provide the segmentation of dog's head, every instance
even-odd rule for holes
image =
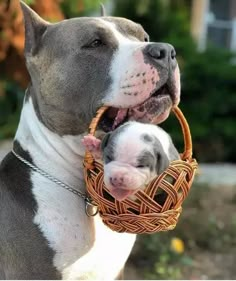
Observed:
[[[141,26],[127,19],[114,17],[107,17],[75,18],[52,24],[43,20],[25,4],[21,3],[25,22],[25,54],[27,67],[31,77],[30,94],[38,117],[44,125],[54,132],[60,135],[75,135],[86,131],[88,125],[98,108],[104,105],[111,106],[102,122],[103,129],[107,131],[117,126],[126,120],[139,120],[143,122],[161,122],[167,118],[171,107],[179,103],[180,93],[180,81],[178,65],[176,61],[174,48],[169,44],[149,42],[148,36]]]

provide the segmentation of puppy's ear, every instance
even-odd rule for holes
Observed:
[[[170,162],[167,156],[164,152],[163,150],[160,154],[160,152],[157,152],[156,170],[156,171],[158,175],[159,175],[167,169],[170,163]]]
[[[172,141],[170,142],[169,151],[169,157],[170,161],[172,161],[180,159],[180,157],[179,153],[175,147]]]
[[[168,156],[165,152],[162,145],[160,141],[157,137],[154,137],[154,153],[156,156],[156,172],[158,176],[160,174],[169,166],[170,162]]]
[[[107,145],[110,137],[111,133],[107,133],[103,138],[101,144],[101,150],[103,151]]]
[[[24,16],[25,34],[25,56],[33,56],[36,52],[39,46],[40,39],[47,28],[49,24],[49,23],[45,21],[27,5],[24,2],[20,1],[21,8]]]

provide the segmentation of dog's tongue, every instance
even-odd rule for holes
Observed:
[[[129,196],[133,194],[134,192],[134,190],[130,190],[119,188],[113,188],[109,190],[111,191],[110,192],[115,199],[119,201],[121,201],[125,199]]]
[[[119,109],[115,117],[114,124],[113,122],[112,130],[114,130],[125,118],[127,114],[128,110],[129,109]]]

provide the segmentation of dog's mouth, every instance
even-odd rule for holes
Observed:
[[[136,190],[132,190],[120,188],[111,188],[110,191],[111,194],[116,200],[121,201],[132,195],[138,191]]]
[[[173,104],[172,98],[173,96],[172,92],[169,87],[167,83],[151,94],[149,98],[142,103],[130,108],[121,108],[111,107],[106,111],[101,120],[100,124],[101,128],[104,132],[108,132],[113,130],[128,121],[133,120],[138,121],[144,123],[153,123],[157,124],[162,122],[169,116],[170,110]]]

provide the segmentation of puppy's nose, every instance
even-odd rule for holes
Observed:
[[[122,186],[124,182],[124,178],[122,177],[110,177],[110,182],[112,186],[117,187]]]
[[[150,59],[157,63],[162,65],[168,67],[170,66],[173,70],[175,68],[177,64],[176,57],[176,53],[174,48],[172,45],[165,43],[150,43],[145,47],[144,52],[148,57]]]

